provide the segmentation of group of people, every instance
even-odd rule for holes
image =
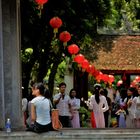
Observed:
[[[80,127],[80,122],[79,111],[81,103],[81,100],[77,98],[75,89],[71,89],[68,95],[65,93],[66,87],[66,83],[63,82],[59,84],[59,93],[55,94],[51,101],[49,90],[45,87],[43,83],[36,83],[32,85],[32,96],[33,96],[32,100],[31,100],[27,102],[24,97],[22,101],[23,106],[22,110],[23,108],[24,123],[29,131],[40,132],[44,132],[52,130],[54,130],[52,126],[51,111],[52,107],[58,109],[59,113],[59,119],[63,127],[81,128]],[[91,126],[94,128],[101,128],[114,127],[112,126],[111,125],[111,121],[110,121],[112,117],[115,117],[117,122],[115,127],[126,128],[140,128],[140,85],[137,86],[137,88],[131,87],[127,88],[127,89],[123,87],[115,91],[112,87],[110,88],[108,87],[104,88],[99,84],[95,84],[94,87],[93,95],[88,99],[87,106],[89,111],[91,111]],[[28,109],[28,117],[25,112],[26,111],[27,111]],[[27,104],[27,108],[26,110],[25,104]]]
[[[119,89],[111,93],[111,97],[109,97],[109,90],[110,92],[112,88],[108,89],[108,88],[103,89],[100,84],[95,84],[95,88],[94,93],[89,99],[87,104],[89,108],[92,112],[92,117],[94,117],[94,122],[91,123],[94,123],[94,128],[103,128],[110,127],[129,128],[140,128],[140,86],[139,83],[137,87],[132,87],[126,88],[122,86],[123,87],[119,87]],[[116,122],[115,125],[111,125],[111,118],[116,118]]]
[[[80,99],[77,99],[76,96],[76,91],[75,89],[71,89],[69,93],[69,95],[65,93],[66,85],[67,84],[63,82],[59,84],[59,93],[55,94],[52,100],[50,98],[49,94],[49,89],[45,88],[44,84],[42,83],[36,83],[32,85],[32,91],[33,99],[27,103],[27,100],[25,103],[25,98],[23,98],[22,103],[23,108],[22,108],[24,119],[24,123],[26,126],[28,131],[40,132],[44,132],[52,130],[54,130],[52,126],[51,111],[51,109],[55,108],[58,109],[59,113],[59,119],[63,127],[68,127],[79,128],[80,126],[79,112],[78,111],[80,107]],[[24,106],[27,106],[28,117],[27,117],[25,108],[27,108]]]

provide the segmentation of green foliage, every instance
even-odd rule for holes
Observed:
[[[82,106],[82,108],[81,106],[79,110],[80,118],[80,119],[82,127],[88,127],[89,126],[88,121],[90,118],[90,111],[86,109],[86,108]]]
[[[122,31],[121,30],[127,33],[131,30],[134,32],[139,32],[140,30],[140,19],[138,17],[140,9],[140,4],[139,0],[116,0],[118,1],[114,0],[111,0],[111,14],[109,14],[107,18],[105,20],[106,27],[113,30],[116,29],[114,30],[118,30]]]
[[[59,64],[55,78],[56,83],[58,84],[64,80],[65,71],[67,66],[66,63],[66,61],[63,61]]]
[[[28,63],[30,60],[31,56],[33,52],[33,49],[32,48],[28,48],[24,50],[21,50],[21,58],[24,63]]]

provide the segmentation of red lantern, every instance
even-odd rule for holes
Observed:
[[[94,66],[90,64],[88,68],[87,67],[86,71],[91,74],[94,73],[95,67]]]
[[[100,72],[99,71],[95,69],[94,72],[94,73],[91,74],[95,77],[98,76]]]
[[[35,0],[35,1],[38,5],[42,5],[48,2],[48,0]]]
[[[89,67],[89,63],[87,59],[84,59],[82,63],[81,64],[83,71],[87,69]]]
[[[103,74],[102,79],[105,83],[109,82],[109,76],[107,74]]]
[[[81,64],[84,60],[85,59],[83,55],[81,54],[79,54],[74,57],[74,61],[78,63],[80,66]]]
[[[43,9],[43,5],[49,1],[47,0],[35,0],[35,1],[38,5],[39,12],[39,16],[41,16],[41,10]]]
[[[140,82],[140,76],[136,76],[135,79],[137,82]]]
[[[56,34],[58,32],[58,28],[60,28],[62,24],[62,20],[58,17],[54,17],[50,20],[50,24],[53,29],[54,27],[54,33]]]
[[[60,41],[62,41],[64,46],[66,46],[68,41],[71,39],[71,36],[69,32],[68,31],[64,31],[60,33],[59,37]]]
[[[113,81],[114,82],[115,79],[113,75],[108,75],[109,79],[109,80],[110,85]]]
[[[96,78],[97,82],[100,82],[103,78],[103,73],[101,72],[99,72],[97,76],[96,74]]]
[[[77,54],[78,53],[80,49],[79,48],[76,44],[71,44],[73,45],[69,45],[68,48],[68,52],[73,55]]]
[[[120,79],[117,83],[118,88],[121,84],[123,84],[123,81],[121,80]]]
[[[131,83],[130,87],[136,87],[137,83],[136,79],[135,81],[134,79]]]

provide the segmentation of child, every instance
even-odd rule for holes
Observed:
[[[119,120],[118,127],[121,128],[126,128],[126,119],[125,121],[126,115],[126,111],[124,110],[124,106],[120,106],[120,109],[114,114],[119,115]]]

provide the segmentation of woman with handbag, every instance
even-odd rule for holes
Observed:
[[[31,124],[32,124],[30,128],[28,128],[28,131],[33,131],[38,133],[42,132],[46,132],[52,130],[53,130],[51,121],[50,108],[50,103],[49,99],[45,98],[44,94],[45,88],[43,84],[41,83],[35,83],[32,88],[32,93],[35,97],[31,102]]]

